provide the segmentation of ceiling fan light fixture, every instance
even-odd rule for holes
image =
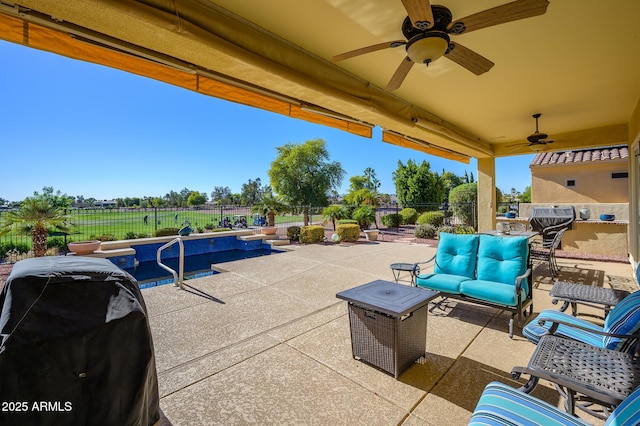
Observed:
[[[431,31],[426,33],[422,33],[414,37],[407,42],[406,48],[407,54],[412,61],[416,63],[423,63],[428,64],[443,56],[449,47],[450,39],[448,35],[444,32],[438,31]]]

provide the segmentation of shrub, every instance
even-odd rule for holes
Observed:
[[[25,254],[29,252],[30,248],[27,243],[18,243],[8,242],[10,243],[0,244],[0,259],[5,258],[9,251],[13,251],[19,254]]]
[[[46,245],[48,249],[51,248],[55,247],[60,248],[64,248],[65,246],[64,239],[60,237],[56,237],[52,238],[48,238]]]
[[[355,224],[359,223],[355,220],[351,219],[342,219],[337,221],[338,225],[347,224]]]
[[[110,234],[101,234],[103,235],[98,235],[96,236],[92,235],[90,236],[90,240],[99,240],[104,242],[109,241],[115,241],[116,239],[116,237],[114,235]]]
[[[353,241],[357,241],[360,237],[360,229],[359,225],[355,224],[341,224],[337,226],[336,232],[340,238],[340,241],[346,242]]]
[[[157,230],[154,235],[157,237],[168,236],[177,236],[179,231],[179,228],[169,227],[165,228],[162,228]]]
[[[393,213],[392,214],[388,214],[384,216],[382,216],[381,220],[384,226],[392,228],[397,228],[400,226],[402,218],[400,215],[401,214]]]
[[[438,228],[437,233],[439,234],[443,232],[446,233],[450,233],[454,234],[456,230],[456,227],[452,225],[445,225]]]
[[[352,216],[357,222],[361,229],[364,230],[369,229],[370,224],[375,222],[376,217],[374,208],[368,205],[365,205],[358,207],[353,211]]]
[[[415,209],[411,208],[404,208],[400,211],[399,215],[400,214],[402,218],[402,224],[408,225],[412,225],[415,224],[418,218],[418,213]]]
[[[301,227],[299,226],[294,226],[296,225],[287,227],[286,234],[290,241],[299,241],[300,239]]]
[[[435,227],[439,227],[443,225],[445,216],[443,212],[435,211],[426,212],[419,216],[417,221],[419,225],[429,224]]]
[[[204,229],[208,230],[209,231],[213,230],[214,228],[215,230],[215,225],[212,223],[208,223],[204,225]]]
[[[311,225],[307,226],[300,227],[300,234],[299,239],[301,243],[315,243],[322,242],[325,235],[324,231],[324,227],[317,225]]]
[[[233,229],[229,228],[214,228],[210,231],[213,232],[221,232],[230,231]]]
[[[124,239],[136,239],[137,237],[136,233],[132,231],[125,232]]]
[[[431,224],[426,223],[419,225],[415,228],[415,234],[416,238],[432,239],[436,239],[438,231],[436,227]]]
[[[456,234],[474,234],[476,233],[476,229],[472,226],[460,225],[455,225],[454,229]]]

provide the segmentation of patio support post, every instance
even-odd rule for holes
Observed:
[[[478,182],[477,186],[478,190],[477,198],[478,230],[480,232],[495,229],[496,225],[496,197],[495,160],[492,156],[489,158],[478,158]]]

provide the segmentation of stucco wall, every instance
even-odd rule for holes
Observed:
[[[625,159],[620,161],[597,164],[590,163],[577,165],[557,165],[545,167],[532,167],[532,203],[544,203],[557,204],[559,199],[564,203],[628,203],[629,178],[612,178],[612,173],[628,172],[628,161]],[[567,180],[575,180],[575,186],[567,187]]]

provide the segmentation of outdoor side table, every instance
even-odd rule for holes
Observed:
[[[553,298],[552,303],[556,304],[560,300],[564,304],[560,307],[560,311],[565,311],[570,304],[572,311],[572,316],[578,316],[577,305],[579,304],[604,310],[604,314],[602,317],[590,314],[581,314],[587,316],[592,316],[597,318],[604,319],[612,308],[623,299],[630,294],[628,291],[605,288],[576,283],[564,282],[558,282],[555,283],[551,290],[549,295]]]
[[[604,418],[608,416],[589,408],[593,402],[610,409],[620,404],[640,383],[640,362],[630,354],[597,347],[573,340],[551,335],[545,335],[539,341],[527,367],[515,367],[510,374],[517,380],[523,373],[531,376],[528,382],[520,389],[529,394],[535,387],[539,379],[547,380],[555,384],[558,391],[565,399],[565,411],[575,415],[575,406],[598,418]],[[585,401],[584,405],[576,404],[576,400]]]
[[[348,301],[352,348],[353,357],[393,375],[397,379],[401,373],[426,354],[427,315],[428,302],[437,296],[439,292],[381,280],[377,280],[336,294],[338,298]]]
[[[402,272],[406,272],[410,273],[411,281],[412,286],[416,286],[416,276],[420,273],[420,269],[416,264],[410,263],[392,263],[390,267],[394,276],[395,282],[398,283],[400,276]]]

